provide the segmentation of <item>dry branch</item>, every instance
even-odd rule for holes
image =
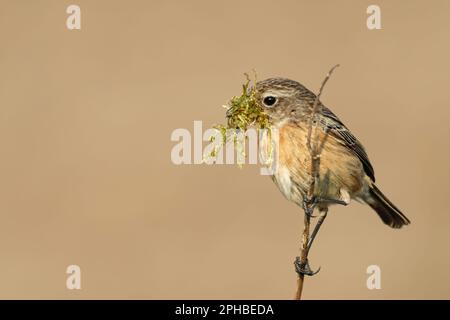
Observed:
[[[314,210],[314,193],[316,181],[319,175],[320,157],[326,137],[326,134],[320,143],[316,132],[318,121],[316,117],[321,111],[321,107],[320,98],[324,87],[333,72],[339,65],[335,65],[328,73],[322,82],[321,86],[317,95],[316,96],[309,119],[307,139],[307,146],[311,159],[310,185],[309,186],[308,193],[305,197],[304,202],[304,227],[302,235],[302,240],[300,256],[299,258],[301,266],[306,267],[308,264],[308,248],[310,245],[310,219]],[[304,273],[300,273],[297,282],[297,290],[295,298],[296,300],[300,300],[302,295],[304,280]],[[326,211],[318,222],[321,224],[326,215]]]

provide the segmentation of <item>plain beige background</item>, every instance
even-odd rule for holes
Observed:
[[[177,298],[292,299],[296,283],[293,261],[298,252],[303,213],[293,204],[286,201],[268,178],[258,174],[258,166],[174,166],[170,158],[172,131],[177,128],[192,128],[194,120],[203,120],[205,127],[225,121],[221,105],[240,91],[244,73],[256,69],[260,78],[283,76],[297,80],[316,92],[329,67],[339,62],[341,66],[327,85],[322,101],[338,114],[365,145],[376,171],[378,186],[412,219],[412,226],[397,231],[384,226],[370,208],[354,203],[347,208],[334,207],[321,232],[310,257],[313,268],[322,267],[320,274],[305,281],[305,299],[450,299],[449,213],[447,204],[449,195],[450,39],[450,1],[82,1],[0,1],[0,298],[112,298],[165,299]],[[82,269],[82,291],[66,290],[66,266],[77,263]],[[369,31],[366,26],[366,6],[379,3],[382,11],[382,30]],[[81,6],[82,30],[70,31],[65,27],[67,6],[74,3]],[[366,289],[366,268],[374,263],[382,269],[382,290]]]

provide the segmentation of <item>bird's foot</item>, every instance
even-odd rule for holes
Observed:
[[[314,197],[310,198],[305,197],[303,201],[303,208],[305,213],[311,218],[316,217],[313,215],[314,209],[315,209],[317,205],[326,205],[335,204],[344,205],[344,206],[348,205],[348,202],[338,199],[326,198],[318,196],[312,196]]]
[[[303,202],[303,209],[305,213],[309,218],[313,218],[315,217],[313,214],[315,208],[318,203],[316,200],[316,196],[311,199],[304,197]]]
[[[296,272],[297,272],[299,276],[301,275],[305,275],[312,276],[316,274],[320,271],[320,266],[319,269],[316,271],[312,271],[309,265],[309,263],[307,259],[306,263],[302,263],[300,257],[296,257],[296,259],[294,263]]]

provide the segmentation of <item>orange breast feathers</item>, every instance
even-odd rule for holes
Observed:
[[[318,128],[316,137],[321,141],[326,138],[320,159],[319,182],[316,186],[315,194],[329,198],[338,199],[342,197],[342,192],[347,192],[352,198],[358,195],[366,183],[365,174],[362,164],[356,155],[331,133],[325,133],[324,130]],[[311,158],[307,146],[308,122],[295,124],[288,123],[279,128],[279,168],[282,170],[287,170],[294,185],[301,189],[300,192],[306,193],[309,188],[311,175]],[[314,140],[314,129],[312,137]]]

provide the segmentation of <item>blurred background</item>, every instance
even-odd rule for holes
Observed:
[[[450,299],[449,209],[449,144],[450,18],[450,1],[225,1],[58,1],[54,0],[30,1],[1,0],[0,21],[0,294],[0,298],[49,299],[292,299],[297,288],[293,262],[298,253],[304,213],[284,198],[269,178],[259,174],[259,166],[212,165],[174,165],[169,155],[175,143],[169,140],[173,129],[186,128],[193,132],[193,120],[202,120],[205,128],[224,121],[223,104],[242,91],[243,73],[255,69],[260,79],[275,76],[291,77],[316,92],[331,65],[340,64],[321,98],[365,145],[376,173],[378,186],[398,205],[413,223],[400,231],[387,228],[370,208],[354,203],[347,207],[333,207],[309,256],[312,268],[323,268],[319,274],[305,280],[304,299]],[[81,290],[66,289],[66,268],[73,263],[81,268]],[[66,29],[67,7],[73,3],[81,7],[81,30]],[[372,4],[380,5],[382,30],[368,30],[366,8]],[[366,268],[373,264],[381,267],[381,290],[368,290]]]

